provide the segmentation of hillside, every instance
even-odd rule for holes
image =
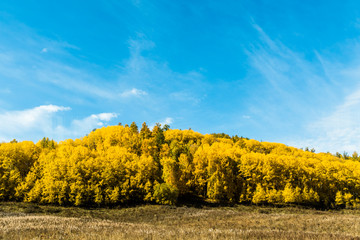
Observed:
[[[157,125],[151,131],[144,122],[140,131],[134,122],[129,126],[111,126],[95,130],[81,139],[69,140],[58,143],[46,138],[35,144],[29,141],[4,143],[0,144],[0,199],[4,201],[19,201],[72,206],[110,206],[149,202],[163,204],[175,204],[179,199],[196,197],[216,202],[265,204],[299,204],[325,208],[337,208],[341,207],[356,208],[360,207],[360,162],[350,159],[344,159],[329,154],[306,151],[277,143],[262,142],[238,137],[230,137],[225,134],[204,135],[190,130],[171,129]]]

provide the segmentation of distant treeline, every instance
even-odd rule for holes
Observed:
[[[331,208],[338,207],[360,207],[360,164],[356,153],[352,157],[340,155],[336,156],[326,153],[315,153],[311,150],[306,151],[277,143],[261,142],[237,136],[231,137],[225,134],[213,134],[205,135],[189,130],[178,130],[157,124],[151,131],[144,122],[139,132],[137,124],[133,123],[129,126],[111,126],[92,131],[88,136],[74,140],[70,139],[59,143],[45,138],[35,144],[31,141],[0,143],[0,200],[11,200],[52,204],[81,206],[88,205],[118,205],[132,203],[154,202],[162,204],[175,204],[181,196],[194,196],[221,202],[264,204],[285,204],[292,203]]]

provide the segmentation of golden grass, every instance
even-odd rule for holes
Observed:
[[[95,209],[69,208],[19,203],[0,203],[0,239],[118,239],[260,239],[360,239],[360,212],[356,210],[328,211],[322,211],[292,207],[278,208],[248,206],[222,207],[205,207],[201,208],[158,206],[150,205],[119,209],[107,209],[103,208]]]

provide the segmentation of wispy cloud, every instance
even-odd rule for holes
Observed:
[[[320,151],[341,152],[345,151],[351,153],[354,151],[360,151],[360,115],[359,111],[360,107],[360,86],[358,80],[360,76],[360,64],[358,60],[360,55],[360,42],[357,40],[344,42],[340,46],[341,50],[346,53],[342,58],[338,58],[331,56],[326,58],[317,53],[317,57],[321,63],[322,68],[328,77],[330,83],[333,87],[334,91],[332,95],[325,96],[325,98],[334,99],[332,106],[327,112],[320,115],[313,121],[307,124],[308,138],[304,138],[297,142],[297,145],[302,144],[302,146],[311,146]]]
[[[249,58],[250,63],[252,67],[250,71],[251,79],[248,80],[253,82],[253,91],[248,102],[248,114],[258,121],[256,128],[263,127],[263,137],[269,138],[269,136],[274,135],[298,134],[300,134],[293,131],[297,129],[301,132],[304,126],[304,122],[314,119],[322,107],[326,105],[328,99],[323,97],[331,91],[327,88],[326,77],[317,71],[314,63],[307,60],[300,54],[293,51],[287,47],[281,42],[270,38],[261,27],[254,23],[253,26],[259,36],[259,41],[252,44],[245,50]],[[283,139],[272,139],[278,141]]]
[[[0,34],[5,37],[0,41],[0,74],[3,82],[16,82],[22,85],[31,87],[37,95],[40,89],[56,88],[61,91],[63,95],[69,95],[75,92],[85,95],[92,98],[99,98],[115,99],[117,94],[114,93],[112,89],[102,86],[101,82],[102,78],[97,76],[93,70],[89,67],[90,64],[85,62],[79,63],[78,59],[70,54],[68,50],[77,50],[77,48],[68,43],[49,39],[38,35],[26,26],[16,22],[4,23],[0,21]],[[13,41],[6,41],[9,39]],[[49,47],[43,47],[44,45]]]
[[[360,109],[360,85],[358,85],[358,79],[360,76],[360,67],[355,56],[347,58],[349,62],[343,63],[336,61],[334,57],[327,58],[316,51],[314,52],[318,62],[310,62],[301,57],[282,45],[274,42],[265,35],[266,41],[271,50],[276,50],[276,54],[269,54],[269,51],[260,50],[255,55],[254,62],[257,67],[280,95],[286,105],[293,109],[292,112],[298,115],[302,120],[297,123],[304,133],[288,137],[290,145],[301,147],[313,147],[318,151],[329,151],[333,153],[345,151],[352,152],[360,149],[360,115],[358,109]],[[357,57],[359,50],[358,43],[347,43],[341,48],[351,48]],[[316,71],[311,65],[317,66],[322,72]],[[302,84],[299,85],[299,79],[303,79]],[[265,33],[259,30],[263,36]]]
[[[97,65],[79,59],[76,55],[81,53],[80,49],[65,42],[51,40],[37,34],[26,26],[15,22],[7,24],[0,24],[1,32],[9,38],[17,38],[12,42],[5,42],[0,40],[0,44],[4,47],[4,51],[0,51],[0,77],[8,82],[18,82],[25,86],[27,85],[39,91],[44,88],[46,92],[50,89],[70,98],[75,95],[93,101],[110,100],[114,102],[126,101],[126,98],[151,95],[152,99],[146,98],[147,102],[152,101],[150,106],[168,102],[165,98],[174,93],[173,101],[201,101],[204,91],[203,75],[195,71],[180,73],[172,70],[165,61],[156,61],[149,57],[145,57],[144,53],[155,48],[155,43],[147,39],[140,33],[137,38],[131,38],[128,42],[130,57],[126,59],[119,59],[119,62],[115,62],[110,77],[106,76],[107,70]],[[183,94],[177,94],[179,89],[186,92],[187,97]],[[68,50],[75,50],[75,55]]]
[[[170,98],[175,99],[177,101],[186,102],[190,103],[194,105],[196,105],[200,103],[203,97],[196,96],[196,95],[191,93],[191,92],[185,90],[183,91],[174,92],[170,94]]]
[[[94,112],[127,112],[126,117],[121,120],[130,122],[139,119],[144,119],[148,122],[154,122],[160,113],[178,119],[179,115],[183,115],[194,110],[190,109],[197,106],[206,99],[208,85],[205,78],[201,72],[193,70],[186,72],[178,72],[173,70],[166,61],[157,56],[147,53],[156,51],[156,44],[141,33],[128,41],[129,57],[119,59],[106,69],[94,62],[87,62],[81,49],[69,43],[43,37],[26,25],[12,21],[0,21],[0,34],[5,37],[0,39],[0,82],[4,89],[11,89],[11,91],[0,90],[0,107],[10,110],[6,112],[15,114],[13,109],[24,109],[24,102],[31,98],[35,105],[55,103],[59,105],[69,105],[76,109],[82,109],[81,116],[65,125],[56,122],[59,113],[50,112],[43,125],[48,128],[36,128],[32,131],[24,130],[22,135],[5,131],[0,137],[4,140],[8,140],[13,136],[20,139],[35,139],[41,135],[62,139],[66,137],[78,137],[86,133],[88,129],[98,127],[107,122],[85,115]],[[80,127],[80,121],[83,121],[84,130],[76,132],[74,126]],[[67,119],[72,114],[64,114]],[[103,110],[98,107],[103,105]]]
[[[249,109],[253,119],[262,119],[256,123],[265,126],[264,130],[274,135],[283,135],[275,140],[299,147],[314,147],[319,151],[353,151],[360,146],[360,128],[358,124],[360,118],[357,110],[360,106],[360,91],[355,79],[360,76],[359,66],[353,64],[350,68],[336,61],[330,56],[323,55],[318,51],[313,51],[313,57],[309,58],[289,48],[279,41],[271,39],[260,26],[253,23],[254,28],[260,36],[260,42],[254,44],[246,51],[254,71],[260,74],[259,87],[256,92],[256,96],[251,100]],[[353,92],[348,89],[353,88]]]
[[[265,87],[275,98],[282,98],[287,100],[279,103],[295,113],[308,109],[309,104],[320,104],[322,96],[318,93],[320,89],[322,94],[329,91],[327,77],[317,69],[319,63],[312,61],[306,59],[304,55],[296,52],[288,48],[281,42],[276,40],[272,40],[263,30],[260,26],[253,24],[254,29],[257,31],[260,37],[260,42],[253,44],[250,48],[246,50],[252,65],[257,72],[261,74]]]
[[[350,153],[360,150],[360,115],[359,111],[360,107],[360,85],[355,91],[347,96],[342,103],[336,106],[335,110],[309,124],[307,127],[308,132],[312,133],[308,139],[303,139],[299,142],[304,146],[311,146],[319,151],[341,152],[345,151]],[[295,144],[299,146],[299,143]]]
[[[150,94],[155,95],[153,100],[168,102],[168,97],[173,96],[172,100],[179,101],[194,101],[194,99],[201,102],[206,90],[206,85],[204,81],[204,77],[200,72],[192,71],[185,73],[174,72],[168,65],[167,62],[156,61],[148,57],[144,57],[144,53],[153,49],[156,47],[154,42],[145,39],[141,36],[137,39],[130,39],[129,44],[130,58],[125,61],[124,65],[120,67],[120,73],[118,79],[120,86],[128,88],[132,88],[132,90],[123,92],[122,95],[137,95],[135,96]],[[136,88],[130,86],[143,86],[147,91],[145,92]]]
[[[117,99],[117,89],[112,89],[108,87],[99,86],[98,82],[99,82],[103,79],[100,77],[95,77],[91,75],[88,71],[80,68],[75,68],[66,64],[59,62],[45,61],[41,67],[36,68],[34,73],[36,77],[36,80],[44,84],[50,84],[55,86],[63,90],[70,92],[74,92],[92,98],[110,99],[111,100]],[[101,85],[107,85],[105,82]]]

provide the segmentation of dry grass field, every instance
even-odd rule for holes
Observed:
[[[134,207],[109,209],[105,208],[89,209],[67,207],[45,206],[32,204],[4,202],[0,204],[0,239],[304,239],[360,239],[360,211],[356,210],[323,211],[296,207],[285,207],[281,208],[246,206],[239,205],[231,207],[176,207],[152,205],[147,205]]]

